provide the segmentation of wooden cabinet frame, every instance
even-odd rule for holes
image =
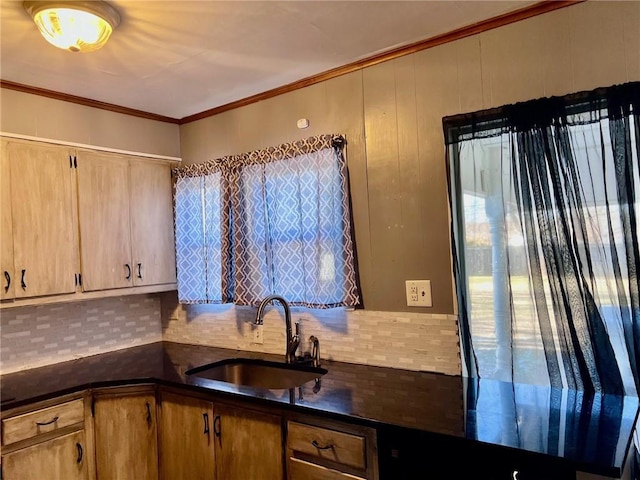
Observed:
[[[267,456],[271,458],[275,455],[282,460],[282,467],[275,466],[275,472],[280,467],[283,480],[294,480],[290,473],[292,461],[303,460],[344,475],[334,478],[379,480],[378,463],[377,434],[375,429],[342,421],[326,419],[312,413],[304,414],[293,412],[285,408],[274,406],[263,406],[256,402],[239,399],[235,401],[221,398],[214,393],[186,391],[178,387],[161,386],[158,390],[159,410],[160,480],[170,480],[162,475],[163,442],[162,396],[167,395],[177,402],[184,398],[189,403],[209,405],[213,413],[211,427],[214,441],[217,442],[216,432],[219,427],[222,431],[222,439],[224,443],[225,428],[236,432],[245,427],[250,428],[244,435],[240,435],[237,443],[226,445],[229,452],[235,452],[236,458],[243,447],[243,442],[248,441],[251,447],[265,448],[265,436],[260,434],[263,428],[267,428],[266,433],[273,438],[276,434],[273,426],[277,424],[279,440],[278,444],[282,448],[281,453],[267,452]],[[287,437],[287,426],[289,422],[295,422],[362,438],[365,458],[363,468],[355,468],[302,453],[289,448]],[[258,458],[259,452],[239,456],[246,462],[254,462],[262,468],[255,471],[242,471],[248,478],[273,479],[273,465],[267,466]],[[215,459],[217,479],[229,479],[234,478],[233,466],[226,469],[224,462],[225,451],[217,443],[211,453]],[[197,412],[197,427],[193,430],[198,435],[202,434],[199,423],[201,412]],[[267,419],[266,423],[253,423],[254,419]],[[220,415],[220,425],[213,424]],[[201,478],[193,475],[189,478]],[[198,471],[190,471],[192,475]]]
[[[3,419],[62,404],[72,400],[83,399],[84,421],[2,447],[3,456],[37,444],[82,431],[86,445],[84,452],[87,470],[85,480],[99,480],[100,471],[108,479],[123,473],[135,473],[139,479],[179,480],[196,478],[204,480],[227,480],[251,478],[255,480],[292,480],[289,466],[292,461],[305,461],[340,474],[321,478],[378,480],[376,429],[318,417],[312,414],[301,414],[276,406],[264,406],[257,402],[224,398],[214,393],[192,391],[176,386],[159,386],[154,383],[97,388],[1,412]],[[289,421],[363,438],[366,458],[364,468],[351,468],[288,448],[286,427]],[[195,434],[194,441],[184,439],[183,434]],[[146,418],[145,401],[148,405],[150,420]],[[143,452],[139,445],[148,445]]]
[[[158,440],[159,474],[160,480],[215,480],[215,459],[213,422],[214,418],[214,408],[211,400],[189,396],[173,391],[159,389],[157,398],[158,414]]]
[[[286,440],[287,464],[287,480],[298,480],[299,477],[292,476],[292,472],[298,468],[296,461],[318,467],[316,474],[319,478],[334,479],[356,479],[379,480],[378,465],[377,434],[375,429],[363,426],[323,418],[309,414],[288,413],[286,417],[287,423]],[[291,425],[307,427],[311,430],[317,430],[318,436],[313,433],[305,434],[303,439],[296,439],[296,442],[291,441],[288,429]],[[336,443],[335,439],[327,440],[333,435],[338,439],[344,437],[343,447],[354,451],[345,451],[337,455],[340,445],[328,445]],[[298,441],[308,442],[307,448],[297,448]],[[325,455],[323,448],[328,448],[329,455]],[[324,436],[325,431],[329,436]]]
[[[77,159],[79,218],[83,280],[82,291],[92,291],[176,283],[176,270],[173,223],[172,188],[170,166],[162,162],[115,154],[80,150]]]
[[[8,141],[2,137],[2,163],[0,171],[2,194],[2,248],[1,257],[3,281],[1,299],[26,299],[49,295],[68,294],[76,292],[76,274],[78,270],[78,257],[75,215],[75,173],[71,163],[72,149],[62,146],[29,142]]]
[[[90,420],[91,404],[91,395],[86,391],[32,404],[2,412],[2,424],[14,417],[25,416],[31,412],[42,411],[77,400],[82,401],[83,418],[76,423],[57,428],[53,425],[42,433],[35,432],[28,437],[11,443],[2,445],[2,458],[3,478],[10,480],[21,478],[51,478],[52,472],[58,472],[66,478],[88,480],[96,480],[94,457],[95,447],[94,440],[93,425]],[[31,469],[31,477],[21,474],[27,464]],[[20,477],[12,475],[12,468],[20,468]],[[36,465],[39,459],[47,464],[43,466]],[[75,444],[80,444],[79,450]]]
[[[98,479],[134,478],[138,480],[156,480],[158,475],[156,392],[155,385],[101,389],[93,392],[91,410],[95,435],[95,454],[96,474]]]
[[[0,174],[2,201],[0,220],[1,247],[0,256],[0,309],[30,305],[86,300],[94,298],[172,291],[177,289],[173,221],[171,168],[178,161],[120,154],[18,138],[0,137],[0,155],[2,159]],[[124,162],[127,170],[110,185],[117,191],[110,202],[97,203],[86,197],[92,192],[92,187],[107,180],[97,172],[89,189],[77,171],[84,157],[92,155],[106,162]],[[113,233],[113,223],[122,220],[125,229],[120,235],[127,255],[112,262],[107,259],[121,242],[105,241],[105,231]],[[131,272],[129,282],[94,282],[95,278],[108,278],[109,269],[121,269],[116,273],[126,278],[127,263]],[[23,164],[12,173],[11,160],[16,155],[21,155]],[[110,217],[97,215],[99,207],[110,213]],[[32,226],[43,231],[38,235],[33,235]],[[82,286],[84,281],[88,282],[87,289]]]
[[[193,393],[165,387],[161,387],[158,394],[159,402],[159,459],[161,480],[214,479],[239,480],[272,480],[276,478],[285,480],[285,462],[283,436],[283,421],[281,411],[245,405],[241,403],[220,401],[211,395]],[[182,439],[183,445],[176,444],[171,428],[175,425],[175,421],[181,418],[185,429],[192,438]],[[171,457],[172,453],[180,453],[184,448],[187,461],[183,462],[184,470],[180,471]],[[165,398],[175,404],[170,409],[169,418],[164,418],[165,412],[164,408]],[[193,454],[208,455],[208,458],[193,459]],[[206,424],[202,416],[205,412],[211,414]],[[184,412],[179,412],[180,407],[185,408]],[[204,434],[208,426],[208,435]]]

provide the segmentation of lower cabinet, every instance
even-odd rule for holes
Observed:
[[[4,480],[349,480],[378,480],[376,433],[374,429],[293,413],[284,409],[213,400],[204,393],[186,392],[175,386],[136,385],[96,389],[2,412],[2,458],[0,478]]]
[[[60,436],[44,442],[27,447],[2,456],[3,480],[9,480],[88,480],[87,462],[85,456],[85,432],[81,430],[69,434]]]
[[[135,389],[130,388],[120,390],[116,389],[95,392],[93,399],[93,418],[95,434],[95,460],[98,480],[158,480],[158,458],[156,416],[155,387]]]
[[[280,480],[284,478],[284,453],[282,435],[282,422],[280,416],[224,405],[226,406],[214,406],[214,427],[216,463],[217,480]]]
[[[215,480],[214,443],[212,426],[213,422],[213,404],[209,401],[164,391],[160,391],[159,398],[159,464],[161,480]]]
[[[376,433],[374,429],[335,422],[326,421],[313,417],[302,417],[287,421],[287,462],[288,480],[373,480],[378,478],[376,439]]]
[[[249,480],[284,480],[284,455],[281,416],[213,402],[172,392],[161,390],[159,394],[159,460],[161,480]]]
[[[47,402],[8,412],[2,412],[2,479],[7,480],[89,480],[93,478],[93,457],[92,442],[87,442],[90,432],[85,431],[85,398],[67,398]]]

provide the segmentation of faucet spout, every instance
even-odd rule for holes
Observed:
[[[266,305],[276,300],[283,306],[285,316],[286,334],[286,340],[285,357],[286,363],[293,363],[295,360],[295,352],[299,343],[299,336],[293,337],[292,330],[290,308],[288,303],[282,296],[276,295],[271,295],[264,298],[259,305],[254,324],[259,325],[263,324],[262,316]]]

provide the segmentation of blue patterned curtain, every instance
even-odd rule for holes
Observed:
[[[199,303],[225,303],[232,297],[231,284],[228,280],[230,256],[226,247],[229,243],[228,195],[225,195],[224,180],[221,170],[215,167],[211,167],[206,170],[197,168],[179,169],[174,170],[175,183],[174,190],[174,213],[177,271],[178,295],[180,303],[188,304]]]
[[[323,135],[262,150],[227,157],[203,164],[176,169],[175,203],[179,298],[183,303],[210,303],[230,301],[240,305],[256,305],[269,294],[282,295],[290,304],[314,308],[327,308],[359,305],[359,300],[353,243],[346,162],[343,154],[345,138],[338,135]]]
[[[265,297],[271,294],[282,295],[290,304],[314,308],[327,308],[359,305],[352,236],[346,164],[343,154],[344,138],[340,136],[324,135],[248,154],[236,159],[231,165],[231,202],[233,225],[235,276],[235,304],[256,305]]]

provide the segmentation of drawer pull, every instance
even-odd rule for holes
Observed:
[[[209,434],[209,420],[208,413],[203,413],[204,429],[203,434]]]
[[[333,444],[329,444],[325,446],[320,445],[316,440],[313,440],[311,443],[314,447],[320,450],[334,449],[334,445]]]
[[[220,415],[216,415],[214,419],[213,426],[215,436],[220,439],[221,437],[221,419]]]
[[[60,416],[55,416],[53,419],[47,422],[36,422],[36,425],[39,426],[44,426],[52,424],[58,421],[59,417]]]
[[[79,464],[82,462],[83,456],[83,449],[81,444],[80,443],[76,443],[77,453],[77,457],[76,461],[78,465]]]

